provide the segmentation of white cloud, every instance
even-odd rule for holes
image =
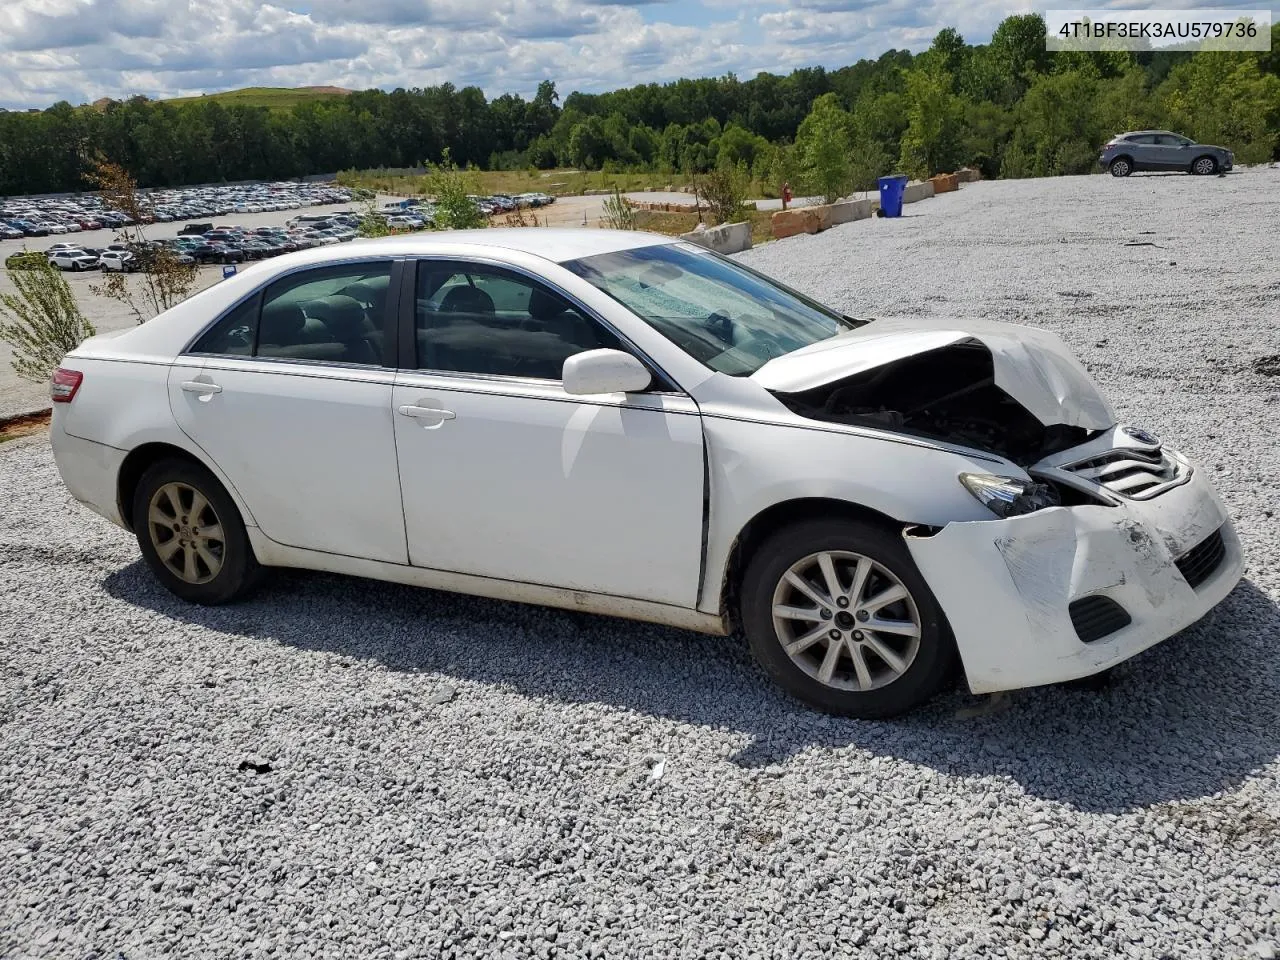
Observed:
[[[981,0],[962,5],[906,0],[483,0],[109,0],[0,0],[0,107],[46,106],[59,98],[80,104],[103,96],[176,96],[244,86],[340,85],[353,88],[429,86],[445,82],[481,86],[490,96],[509,91],[530,95],[541,79],[556,79],[561,93],[734,72],[746,77],[761,69],[781,72],[815,63],[835,68],[895,47],[922,50],[942,26],[956,26],[969,41],[985,41],[998,21],[1022,4]]]

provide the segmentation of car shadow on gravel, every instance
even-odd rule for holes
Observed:
[[[574,704],[589,703],[746,735],[747,744],[730,760],[742,767],[776,767],[805,752],[858,750],[917,763],[947,775],[1009,779],[1029,794],[1094,812],[1115,812],[1167,802],[1200,798],[1233,788],[1280,753],[1280,609],[1261,591],[1246,580],[1210,617],[1122,666],[1101,689],[1062,686],[1017,692],[1002,698],[976,698],[958,690],[897,721],[869,722],[830,717],[807,710],[776,690],[752,661],[744,642],[627,621],[323,574],[277,570],[255,598],[235,606],[206,608],[185,604],[163,591],[140,561],[106,577],[105,589],[121,601],[218,632],[379,663],[389,670],[422,675],[424,701],[443,678],[506,687],[526,696]]]

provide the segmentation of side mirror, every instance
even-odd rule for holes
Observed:
[[[575,395],[588,395],[637,392],[647,389],[653,381],[650,373],[640,361],[629,353],[613,349],[595,349],[576,354],[565,360],[562,372],[563,388],[567,393]]]

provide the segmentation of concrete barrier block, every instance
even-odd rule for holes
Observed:
[[[682,238],[722,254],[731,254],[750,249],[752,245],[750,222],[741,222],[716,226],[683,234]]]
[[[813,234],[819,232],[819,218],[812,207],[807,207],[777,212],[771,216],[771,229],[774,237],[780,239],[797,235],[803,233]]]
[[[919,181],[909,183],[905,189],[903,200],[904,203],[912,203],[933,197],[934,193],[934,189],[933,184],[929,181]]]
[[[979,170],[965,167],[955,172],[960,183],[976,182],[982,178]]]
[[[938,174],[931,178],[929,182],[933,184],[934,194],[956,191],[959,185],[959,180],[957,175],[953,173],[951,174]]]
[[[841,224],[871,217],[873,213],[872,202],[869,198],[862,200],[848,200],[839,202],[830,206],[830,221],[832,225]]]

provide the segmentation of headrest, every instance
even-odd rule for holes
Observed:
[[[538,287],[534,287],[531,292],[528,308],[528,312],[534,319],[545,322],[565,311],[567,307],[563,299]]]
[[[466,313],[491,315],[495,313],[495,306],[491,296],[479,289],[468,285],[455,287],[446,295],[440,305],[440,312],[447,313]]]
[[[262,343],[279,344],[292,342],[305,326],[306,317],[301,307],[294,302],[266,304],[262,312],[259,339]]]
[[[323,322],[334,339],[340,341],[359,338],[365,334],[365,310],[358,301],[349,296],[336,294],[307,302],[306,310],[309,315]]]
[[[341,292],[363,303],[372,305],[379,310],[385,304],[389,287],[389,276],[377,276],[350,283]]]

